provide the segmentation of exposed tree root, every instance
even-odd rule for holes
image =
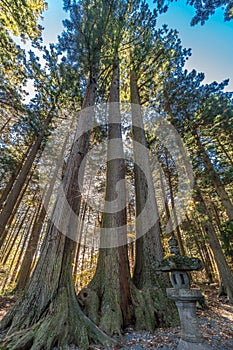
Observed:
[[[179,324],[178,314],[174,303],[168,300],[165,291],[154,288],[142,290],[137,289],[131,282],[130,287],[132,301],[131,310],[131,320],[129,320],[129,324],[134,324],[136,329],[141,330],[146,330],[152,332],[159,327],[167,327]],[[89,287],[84,289],[78,294],[79,301],[85,314],[102,329],[109,335],[117,334],[120,335],[124,327],[122,311],[118,300],[119,296],[115,293],[109,294],[109,290],[101,296],[95,291]],[[168,310],[170,307],[170,313]]]
[[[75,297],[70,298],[67,289],[63,288],[49,306],[44,316],[39,322],[35,323],[32,327],[11,333],[11,328],[0,342],[0,349],[8,350],[50,350],[54,347],[58,347],[58,349],[68,349],[69,344],[76,344],[80,349],[84,350],[88,349],[91,343],[100,344],[107,346],[113,345],[114,341],[107,336],[99,329],[82,313]]]
[[[149,290],[139,290],[134,287],[133,290],[135,305],[135,328],[138,330],[146,330],[152,332],[158,327],[162,325],[161,318],[157,309],[156,308],[152,298]]]
[[[123,327],[123,317],[118,296],[115,292],[111,295],[105,292],[101,299],[97,294],[97,293],[89,288],[84,288],[79,294],[79,300],[82,305],[83,310],[86,315],[105,332],[110,336],[115,335],[121,335]]]
[[[166,292],[162,289],[150,288],[139,290],[135,288],[134,291],[135,298],[137,301],[138,305],[135,306],[135,325],[136,329],[140,330],[144,329],[153,332],[156,328],[161,327],[167,327],[174,326],[179,324],[179,319],[177,310],[173,302],[167,299]]]

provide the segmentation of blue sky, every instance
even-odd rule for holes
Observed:
[[[224,22],[222,9],[218,9],[214,15],[210,17],[208,21],[202,26],[199,24],[194,27],[190,25],[191,20],[195,11],[193,7],[187,6],[183,0],[178,0],[178,2],[172,3],[166,14],[160,16],[158,22],[158,26],[166,22],[170,27],[178,29],[183,46],[187,48],[192,48],[192,55],[187,63],[186,67],[189,69],[196,69],[197,71],[205,73],[205,82],[209,83],[215,80],[219,82],[228,78],[230,79],[228,89],[226,90],[233,91],[233,20],[228,22]]]
[[[186,67],[190,70],[194,68],[199,72],[205,72],[205,82],[209,83],[215,80],[219,82],[228,78],[230,79],[229,85],[226,90],[233,91],[233,20],[229,22],[224,22],[222,9],[217,10],[215,14],[206,22],[204,26],[198,25],[191,27],[190,23],[194,13],[194,8],[187,6],[183,0],[179,0],[176,2],[171,3],[167,13],[160,16],[158,20],[158,27],[165,23],[170,27],[178,30],[183,46],[187,48],[192,48],[192,55],[187,63]],[[63,29],[62,20],[68,15],[62,10],[63,0],[47,0],[48,4],[48,9],[44,14],[44,19],[42,23],[45,29],[44,35],[45,44],[56,41],[57,36]]]

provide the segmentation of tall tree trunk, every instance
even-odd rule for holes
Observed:
[[[46,215],[46,211],[42,205],[39,205],[38,212],[38,214],[35,219],[30,236],[30,237],[25,253],[20,269],[18,274],[17,281],[16,290],[23,290],[25,287],[29,279],[34,255],[37,249],[37,246],[39,241],[41,229]]]
[[[168,182],[170,194],[172,211],[174,219],[174,223],[175,227],[174,233],[176,236],[178,243],[179,248],[182,255],[185,255],[185,250],[184,245],[182,239],[180,228],[178,222],[176,210],[175,204],[174,193],[172,185],[171,173],[168,167],[168,163],[167,161],[168,177]],[[167,158],[167,153],[166,156]]]
[[[30,209],[30,207],[28,207],[25,212],[23,216],[21,214],[19,226],[15,228],[17,228],[18,229],[14,232],[13,239],[11,241],[7,251],[5,251],[5,253],[2,258],[2,263],[4,266],[7,262],[9,258],[10,254],[11,254],[17,240],[18,240],[19,236],[19,234],[24,224]],[[17,252],[17,249],[16,250]]]
[[[45,208],[48,204],[50,200],[56,179],[59,168],[59,161],[54,170],[54,172],[43,202],[39,206],[38,211],[38,215],[34,221],[30,237],[26,251],[21,265],[17,280],[16,290],[22,290],[25,288],[26,284],[29,279],[32,269],[32,265],[35,253],[36,253],[41,231],[45,220],[46,214],[46,210]],[[64,157],[63,156],[68,138],[68,134],[66,138],[65,138],[63,146],[61,150],[60,157]]]
[[[51,121],[53,116],[53,112],[55,108],[55,106],[51,108],[51,109],[45,122],[43,129],[39,135],[37,139],[33,145],[29,154],[20,171],[12,189],[8,196],[0,214],[0,229],[1,245],[5,238],[5,229],[15,205],[19,196],[26,179],[30,171],[37,154],[45,135],[47,128]]]
[[[202,222],[205,231],[208,236],[210,243],[211,248],[212,248],[215,259],[222,281],[227,293],[228,298],[230,303],[233,304],[233,277],[230,269],[227,263],[214,227],[212,223],[210,218],[209,213],[204,200],[198,187],[196,185],[195,190],[195,200],[198,202],[201,212],[208,218]]]
[[[185,228],[187,224],[187,230],[188,229],[192,228],[192,237],[199,252],[201,258],[205,266],[206,276],[209,281],[209,283],[213,283],[214,282],[213,275],[213,268],[211,260],[209,256],[209,254],[204,241],[203,243],[199,233],[199,229],[197,225],[192,222],[192,221],[186,213],[186,216],[187,222],[185,226]]]
[[[138,288],[150,292],[151,298],[167,324],[175,323],[177,319],[177,313],[176,308],[173,302],[169,301],[166,295],[166,287],[170,286],[168,276],[164,273],[160,273],[154,269],[155,263],[163,258],[163,250],[161,240],[161,233],[158,210],[151,171],[141,111],[139,91],[137,85],[137,78],[135,70],[131,70],[130,81],[131,100],[132,106],[133,136],[134,159],[135,165],[134,171],[135,175],[136,214],[136,233],[137,237],[136,246],[136,260],[133,279],[135,284]],[[145,202],[150,203],[145,211]],[[140,216],[144,209],[144,214],[142,218]]]
[[[12,211],[9,216],[7,224],[7,226],[5,226],[1,236],[0,237],[0,248],[3,245],[8,234],[8,227],[10,227],[16,214],[19,207],[21,203],[21,201],[25,194],[31,179],[32,175],[32,172],[25,180],[24,185],[23,183],[21,191],[19,194],[17,198],[14,206]],[[0,215],[1,217],[1,213]]]
[[[221,181],[219,176],[215,170],[213,165],[204,147],[201,142],[200,138],[196,130],[193,130],[192,133],[195,138],[198,149],[202,157],[205,166],[208,173],[209,178],[213,185],[223,205],[230,220],[233,221],[233,205],[228,195],[222,182]]]
[[[48,227],[45,239],[43,243],[41,255],[31,278],[24,292],[15,305],[7,314],[0,323],[0,330],[8,330],[7,336],[1,341],[0,345],[5,349],[15,350],[18,349],[50,349],[54,347],[63,348],[67,348],[69,344],[73,343],[83,349],[88,349],[91,340],[109,346],[111,343],[110,339],[106,336],[84,315],[80,309],[76,298],[74,286],[72,278],[72,265],[73,253],[75,242],[60,232],[58,230],[52,221]],[[80,208],[81,196],[78,179],[81,164],[88,150],[90,134],[87,133],[74,141],[63,180],[63,186],[66,197],[71,207],[71,211],[78,213]],[[92,78],[86,92],[83,105],[83,109],[94,104],[95,91],[96,85]],[[60,198],[58,197],[55,207],[55,211],[64,204],[59,202]],[[69,224],[68,229],[72,230],[73,222],[69,222],[69,218],[67,218]],[[86,112],[86,118],[92,118],[92,116]],[[58,212],[62,213],[62,209]]]
[[[27,150],[27,151],[23,156],[20,162],[14,171],[6,185],[3,191],[2,192],[0,199],[0,209],[2,208],[3,204],[7,198],[10,192],[17,177],[21,169],[26,158],[28,154],[29,150]]]
[[[162,204],[165,211],[165,216],[167,224],[166,226],[168,230],[168,232],[172,232],[173,229],[172,224],[172,220],[170,218],[171,215],[170,212],[167,197],[165,189],[164,179],[162,174],[162,170],[160,166],[159,168],[160,184],[162,196]]]
[[[79,257],[81,246],[81,242],[80,244],[83,234],[83,229],[86,215],[87,203],[88,202],[84,203],[82,212],[80,216],[81,218],[81,223],[79,229],[79,239],[76,245],[74,255],[74,263],[73,274],[73,278],[76,284],[78,273],[78,269]]]
[[[122,328],[128,324],[132,319],[131,304],[129,262],[128,264],[126,229],[126,209],[125,186],[124,182],[125,178],[125,171],[124,156],[121,129],[121,118],[119,106],[119,62],[117,57],[113,65],[113,72],[110,90],[109,118],[108,129],[108,140],[106,186],[105,201],[106,205],[104,210],[102,222],[102,232],[100,240],[100,245],[107,248],[100,248],[97,266],[95,274],[92,280],[88,286],[80,292],[79,297],[85,305],[85,311],[89,317],[103,329],[108,334],[121,334]],[[116,199],[119,200],[115,208],[110,206]],[[122,186],[117,194],[117,185]]]
[[[16,236],[11,245],[10,249],[5,257],[4,265],[6,263],[9,256],[10,255],[12,255],[10,261],[8,268],[8,275],[5,280],[4,282],[4,286],[2,287],[3,291],[8,285],[9,282],[9,284],[12,282],[13,274],[12,270],[14,265],[14,270],[14,272],[16,268],[18,268],[18,260],[17,256],[20,256],[24,245],[28,235],[23,232],[21,232],[21,236],[19,239],[19,234],[22,228],[24,224],[28,221],[27,218],[27,214],[30,213],[30,207],[28,207],[24,215],[21,219],[21,222],[18,228]],[[24,230],[22,230],[22,231],[26,231]],[[17,257],[17,262],[16,260]]]
[[[12,260],[12,267],[14,266],[13,272],[10,281],[10,283],[15,283],[17,272],[19,269],[20,264],[21,266],[21,261],[23,256],[26,244],[30,236],[31,228],[36,216],[37,212],[35,211],[34,215],[31,214],[28,219],[26,225],[27,226],[23,233],[22,232],[22,237],[20,241],[21,241],[18,245],[17,249],[17,254]],[[17,261],[16,259],[17,256]]]
[[[219,229],[221,225],[221,223],[222,218],[220,216],[221,213],[217,206],[211,197],[211,195],[209,195],[210,204],[212,208],[214,215],[216,223]]]

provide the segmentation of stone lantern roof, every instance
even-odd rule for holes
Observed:
[[[166,257],[157,264],[156,269],[160,271],[168,272],[177,271],[199,271],[203,269],[204,265],[202,261],[198,258],[185,256],[186,255],[180,255],[180,253],[177,240],[173,237],[169,240],[168,245],[169,243],[170,252]]]

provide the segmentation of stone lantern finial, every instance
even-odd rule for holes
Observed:
[[[180,255],[179,246],[178,247],[178,242],[174,236],[172,236],[168,242],[169,248],[169,250],[171,254]]]

